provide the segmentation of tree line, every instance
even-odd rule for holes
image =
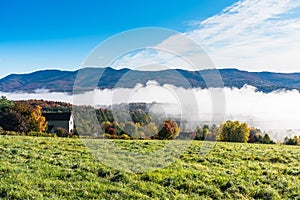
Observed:
[[[261,133],[263,132],[259,129],[253,127],[249,127],[246,123],[242,123],[238,121],[233,121],[229,120],[225,122],[220,124],[219,126],[213,125],[210,128],[207,124],[202,127],[197,127],[196,131],[194,132],[193,132],[195,140],[206,140],[217,141],[232,142],[251,143],[274,144],[276,143],[270,138],[270,136],[266,133]]]
[[[292,137],[285,137],[284,140],[284,144],[289,145],[300,145],[300,136],[294,136]]]
[[[227,121],[218,125],[204,125],[193,130],[187,131],[181,131],[177,121],[169,119],[165,119],[150,114],[142,108],[146,107],[145,104],[136,103],[131,105],[129,110],[115,109],[114,113],[112,109],[104,108],[96,109],[90,106],[74,106],[73,111],[75,115],[75,128],[74,132],[84,136],[92,136],[113,139],[159,139],[163,140],[174,139],[188,139],[233,142],[256,143],[274,144],[269,135],[254,127],[249,127],[246,123],[242,123],[238,121]],[[42,112],[69,112],[73,109],[71,104],[59,102],[38,100],[20,101],[10,101],[5,97],[1,97],[0,102],[0,130],[12,131],[20,133],[39,132],[45,132],[47,129],[47,123],[45,117],[42,116]],[[284,144],[300,144],[300,137],[286,138]],[[70,136],[59,129],[57,135],[62,136]],[[93,124],[95,117],[98,125]]]

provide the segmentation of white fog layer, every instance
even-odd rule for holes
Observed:
[[[284,136],[298,134],[296,129],[300,129],[300,94],[297,90],[289,91],[277,91],[270,93],[257,92],[255,87],[245,85],[242,89],[232,88],[220,88],[202,89],[198,88],[190,89],[179,88],[169,85],[160,86],[151,80],[146,86],[138,85],[134,88],[122,88],[97,90],[74,96],[64,93],[49,92],[44,90],[38,90],[34,93],[0,93],[1,94],[12,100],[42,99],[67,102],[79,105],[108,105],[132,102],[145,102],[149,103],[153,102],[162,103],[164,111],[170,114],[179,114],[184,113],[182,117],[193,121],[210,121],[213,115],[222,115],[220,119],[229,119],[233,120],[246,121],[250,126],[254,126],[268,132],[276,139],[282,140]],[[198,112],[198,116],[194,115]],[[213,100],[212,98],[219,98]]]

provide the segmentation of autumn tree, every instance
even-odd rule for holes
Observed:
[[[45,132],[47,128],[48,124],[45,117],[43,116],[42,115],[42,110],[40,106],[36,106],[36,108],[33,108],[31,113],[30,120],[30,121],[32,128],[33,131],[41,132]]]
[[[39,106],[34,107],[36,108],[32,108],[30,105],[23,102],[16,102],[12,109],[21,114],[24,118],[25,123],[27,124],[29,132],[30,131],[43,132],[45,131],[47,127],[47,123],[45,117],[42,116],[41,107]]]
[[[30,131],[44,132],[45,131],[47,127],[47,123],[44,117],[42,116],[41,107],[37,106],[36,108],[33,108],[28,104],[24,102],[13,102],[6,99],[6,97],[1,97],[0,102],[0,126],[5,130],[20,132],[24,132],[26,133]]]
[[[163,140],[167,139],[172,139],[176,138],[179,134],[180,130],[176,122],[171,120],[165,120],[161,126],[160,125],[160,130],[157,135],[156,138]]]
[[[249,129],[247,124],[245,123],[241,123],[238,121],[231,121],[229,120],[222,124],[221,125],[221,133],[219,137],[220,142],[221,141],[234,142],[242,142],[247,143],[247,142],[249,138],[250,129]]]
[[[113,127],[112,126],[112,123],[108,121],[103,121],[101,124],[101,129],[106,133],[108,133],[109,128]]]

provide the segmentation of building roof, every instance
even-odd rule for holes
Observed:
[[[72,113],[70,112],[66,112],[68,113],[45,113],[41,114],[46,118],[46,121],[69,121],[71,117]]]

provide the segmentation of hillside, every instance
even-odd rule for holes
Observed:
[[[137,83],[145,84],[150,80],[154,80],[160,84],[171,84],[180,87],[197,87],[206,88],[207,86],[202,76],[209,77],[212,83],[218,80],[213,69],[209,70],[203,70],[198,72],[182,70],[146,71],[138,71],[126,69],[117,70],[110,68],[86,68],[80,70],[81,78],[76,80],[76,77],[79,71],[71,71],[49,70],[39,71],[28,74],[12,74],[0,80],[0,91],[5,92],[33,92],[38,89],[46,89],[52,92],[72,92],[75,79],[82,90],[89,90],[94,89],[93,82],[98,81],[98,87],[101,89],[119,87],[133,88]],[[246,84],[254,86],[260,91],[267,92],[265,93],[281,89],[290,90],[295,89],[300,91],[300,73],[291,73],[253,72],[242,71],[235,69],[220,69],[219,71],[224,83],[225,87],[234,87],[241,88]],[[97,80],[99,74],[102,74],[101,79]]]
[[[16,137],[0,136],[0,199],[139,199],[295,199],[299,198],[300,184],[299,176],[300,148],[295,146],[265,145],[230,143],[216,143],[215,147],[206,155],[200,155],[202,148],[202,142],[195,141],[186,152],[185,152],[169,166],[153,171],[148,171],[136,174],[110,168],[93,157],[88,148],[84,146],[82,140],[78,139],[46,138],[20,136]],[[109,152],[110,158],[116,159],[118,149],[124,149],[130,152],[138,152],[143,154],[157,151],[166,145],[167,141],[115,141],[116,145]],[[122,163],[118,166],[128,166],[131,159],[137,159],[131,158],[117,160]],[[174,151],[168,148],[164,151]]]

